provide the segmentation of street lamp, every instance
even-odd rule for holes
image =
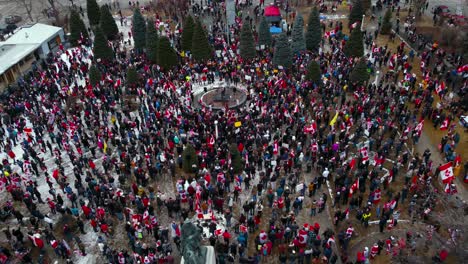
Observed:
[[[379,80],[380,71],[377,71],[376,73],[376,77],[374,83],[377,87]]]
[[[364,26],[365,16],[363,13],[361,24],[361,31],[364,31]]]
[[[217,140],[218,138],[218,121],[216,120],[214,121],[215,127],[215,136]]]

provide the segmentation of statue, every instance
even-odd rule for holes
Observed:
[[[191,222],[187,221],[181,226],[181,242],[182,264],[205,264],[216,263],[214,251],[214,248],[210,246],[201,246],[201,233],[200,229]]]

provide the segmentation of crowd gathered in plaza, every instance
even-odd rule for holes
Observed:
[[[433,200],[441,165],[452,161],[453,167],[464,165],[456,151],[461,137],[456,129],[456,119],[463,110],[463,101],[452,101],[449,107],[434,107],[433,102],[451,93],[463,94],[468,80],[458,78],[457,65],[449,69],[444,62],[445,53],[436,47],[418,54],[402,42],[396,50],[375,44],[378,33],[365,31],[367,65],[372,78],[364,85],[350,82],[349,76],[358,62],[344,54],[343,22],[323,21],[324,37],[317,52],[303,51],[294,55],[292,68],[277,67],[272,61],[274,49],[257,50],[256,59],[244,60],[238,54],[241,24],[231,26],[233,35],[228,40],[222,12],[203,12],[198,5],[187,11],[197,16],[211,16],[213,22],[208,33],[211,44],[225,54],[202,63],[180,56],[179,66],[164,70],[148,61],[145,53],[134,50],[124,38],[112,42],[115,58],[109,61],[97,61],[93,56],[91,39],[82,39],[81,46],[51,54],[18,81],[18,86],[1,96],[1,149],[4,154],[1,166],[1,218],[8,244],[0,247],[0,263],[21,259],[20,263],[77,263],[91,253],[107,263],[177,263],[181,255],[181,226],[188,218],[205,229],[204,243],[214,246],[219,263],[265,263],[273,258],[281,263],[366,263],[381,254],[394,254],[402,243],[412,244],[411,232],[402,241],[390,238],[376,241],[370,239],[365,250],[351,256],[348,245],[358,232],[347,220],[356,217],[364,229],[371,229],[373,220],[377,231],[386,232],[397,226],[401,215],[413,222],[428,217],[437,203]],[[237,108],[216,110],[197,102],[197,92],[215,84],[238,87],[247,97],[246,102]],[[424,126],[445,127],[448,133],[441,140],[438,153],[412,151],[423,133]],[[183,173],[183,152],[188,147],[193,148],[199,160],[194,173]],[[323,84],[317,85],[306,79],[308,66],[313,61],[319,63]],[[237,7],[244,12],[241,22],[255,24],[261,12],[247,14],[255,7],[249,1]],[[124,85],[129,66],[137,70],[141,84],[132,86]],[[103,75],[99,84],[92,86],[89,81],[89,68],[95,64]],[[240,171],[233,165],[232,146],[241,155],[242,167]],[[456,185],[444,180],[445,195],[456,194]],[[168,36],[176,49],[180,47],[180,35],[169,31]],[[332,224],[326,227],[316,218],[331,213]],[[223,10],[220,1],[209,1],[213,10]],[[418,55],[422,62],[419,69],[413,69],[413,61]],[[443,164],[433,160],[434,155],[441,155]],[[447,257],[444,250],[438,258]],[[265,6],[261,0],[258,11]]]

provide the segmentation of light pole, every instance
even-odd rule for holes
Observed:
[[[365,16],[363,13],[361,24],[361,31],[364,31],[364,26]]]
[[[218,121],[216,120],[214,121],[215,127],[215,136],[217,140],[218,138]]]
[[[376,73],[376,77],[374,83],[377,87],[379,80],[380,71],[377,71]]]

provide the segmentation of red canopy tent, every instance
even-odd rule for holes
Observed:
[[[281,13],[279,7],[278,7],[274,5],[266,7],[264,11],[264,15],[267,17],[276,16],[281,16]]]

